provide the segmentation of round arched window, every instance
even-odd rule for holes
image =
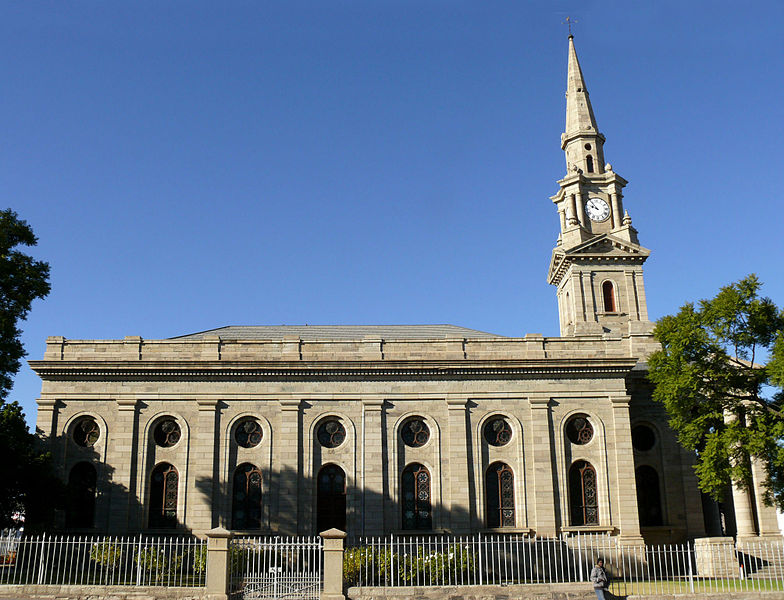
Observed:
[[[632,443],[635,450],[642,451],[649,451],[655,444],[656,440],[656,436],[653,430],[648,425],[638,425],[633,428],[631,433],[632,437]]]
[[[163,419],[156,425],[153,436],[156,444],[161,447],[171,447],[177,444],[181,437],[181,432],[180,427],[173,417],[167,417]]]
[[[593,438],[593,429],[586,415],[576,415],[569,420],[566,425],[566,432],[567,436],[572,443],[579,445],[587,444]]]
[[[76,423],[72,431],[72,438],[77,445],[83,447],[93,447],[99,438],[100,436],[100,430],[98,425],[93,417],[84,417]]]
[[[330,448],[335,448],[339,446],[345,441],[346,435],[345,429],[341,422],[337,419],[332,418],[324,421],[318,428],[317,435],[319,442],[323,447]]]
[[[430,434],[429,429],[423,419],[419,417],[415,417],[405,422],[401,429],[401,436],[405,444],[415,448],[424,446],[428,442]]]
[[[486,424],[484,428],[484,436],[488,444],[495,446],[504,446],[511,440],[512,430],[510,425],[505,418],[499,416],[490,419]]]
[[[248,418],[240,421],[235,430],[234,438],[238,445],[244,448],[251,448],[260,444],[262,440],[263,434],[261,426],[257,420],[252,418]]]

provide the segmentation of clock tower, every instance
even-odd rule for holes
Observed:
[[[571,34],[568,51],[568,78],[566,96],[566,126],[561,138],[561,147],[565,152],[567,175],[557,182],[561,188],[551,199],[556,206],[560,221],[560,231],[549,268],[548,282],[557,288],[561,335],[566,337],[586,335],[629,336],[649,336],[654,325],[648,320],[642,266],[651,252],[639,244],[637,232],[623,206],[623,189],[627,182],[604,161],[604,136],[599,132]]]

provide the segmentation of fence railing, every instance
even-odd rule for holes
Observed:
[[[646,593],[666,594],[729,591],[755,591],[784,590],[784,542],[757,542],[743,545],[740,551],[731,543],[700,546],[685,544],[625,546],[609,535],[588,534],[557,538],[539,538],[510,534],[478,535],[469,536],[398,536],[359,538],[351,542],[344,555],[344,572],[347,586],[383,586],[496,585],[551,583],[589,582],[591,570],[598,558],[602,558],[611,579],[611,591],[619,595]]]
[[[323,542],[321,537],[265,537],[251,538],[235,538],[229,545],[230,575],[231,592],[242,592],[248,597],[259,598],[298,598],[304,600],[319,600],[323,582]]]
[[[0,538],[0,584],[115,585],[186,587],[205,586],[206,562],[206,541],[191,537],[113,536],[55,536],[43,534],[35,536],[8,535]]]

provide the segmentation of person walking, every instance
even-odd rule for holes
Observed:
[[[609,586],[609,581],[607,573],[604,567],[604,561],[600,557],[596,562],[596,566],[594,566],[591,572],[590,577],[592,583],[598,600],[605,600],[605,592]]]

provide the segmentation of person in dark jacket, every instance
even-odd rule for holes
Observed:
[[[609,581],[607,573],[604,567],[604,561],[600,557],[591,571],[590,578],[597,596],[598,600],[605,600],[605,592],[609,586]]]

